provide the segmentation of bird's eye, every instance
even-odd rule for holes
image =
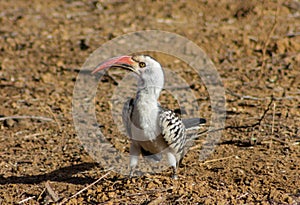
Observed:
[[[143,68],[147,66],[146,65],[144,62],[139,62],[139,67]]]

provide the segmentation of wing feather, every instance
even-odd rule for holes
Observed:
[[[135,99],[131,98],[125,102],[122,112],[122,116],[123,124],[125,127],[126,132],[130,139],[131,137],[132,139],[131,126],[131,117],[134,105],[134,100]]]
[[[162,110],[159,117],[159,127],[160,125],[162,135],[164,139],[167,143],[168,145],[173,151],[176,156],[177,160],[179,160],[182,156],[186,141],[186,132],[185,127],[181,119],[177,117],[175,113],[170,110]]]

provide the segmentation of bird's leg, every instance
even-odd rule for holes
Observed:
[[[172,178],[176,180],[178,179],[177,171],[176,167],[173,167],[172,165],[172,170],[173,174],[172,172]]]
[[[141,148],[140,145],[133,141],[132,140],[130,147],[130,172],[129,174],[130,178],[133,176],[135,169],[138,163],[138,159],[141,152]]]
[[[176,169],[177,163],[177,162],[176,158],[174,154],[170,152],[167,152],[167,158],[169,163],[172,168],[172,173],[173,171],[172,176],[173,179],[178,179],[177,172],[177,167]]]

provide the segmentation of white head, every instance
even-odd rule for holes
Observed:
[[[159,94],[162,89],[164,85],[164,75],[163,70],[160,64],[155,60],[151,57],[146,55],[137,55],[133,56],[124,56],[116,57],[102,63],[92,72],[93,74],[97,72],[106,68],[113,67],[117,67],[129,70],[135,73],[139,77],[138,84],[138,89],[141,90],[146,89],[150,90],[154,90],[156,95],[160,95]]]

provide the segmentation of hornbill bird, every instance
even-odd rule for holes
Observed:
[[[159,63],[151,57],[147,55],[134,55],[132,56],[121,56],[110,59],[102,63],[96,67],[92,74],[96,73],[107,68],[113,67],[125,69],[134,72],[138,77],[138,89],[135,99],[128,100],[123,107],[122,118],[127,134],[130,139],[130,175],[131,177],[138,163],[139,156],[141,155],[149,157],[156,161],[160,161],[162,158],[162,153],[166,154],[168,162],[173,169],[173,178],[177,178],[177,166],[186,152],[187,135],[187,131],[198,129],[200,125],[205,123],[207,121],[202,118],[197,118],[181,119],[172,111],[161,107],[158,101],[159,97],[164,85],[164,73],[160,63]]]

